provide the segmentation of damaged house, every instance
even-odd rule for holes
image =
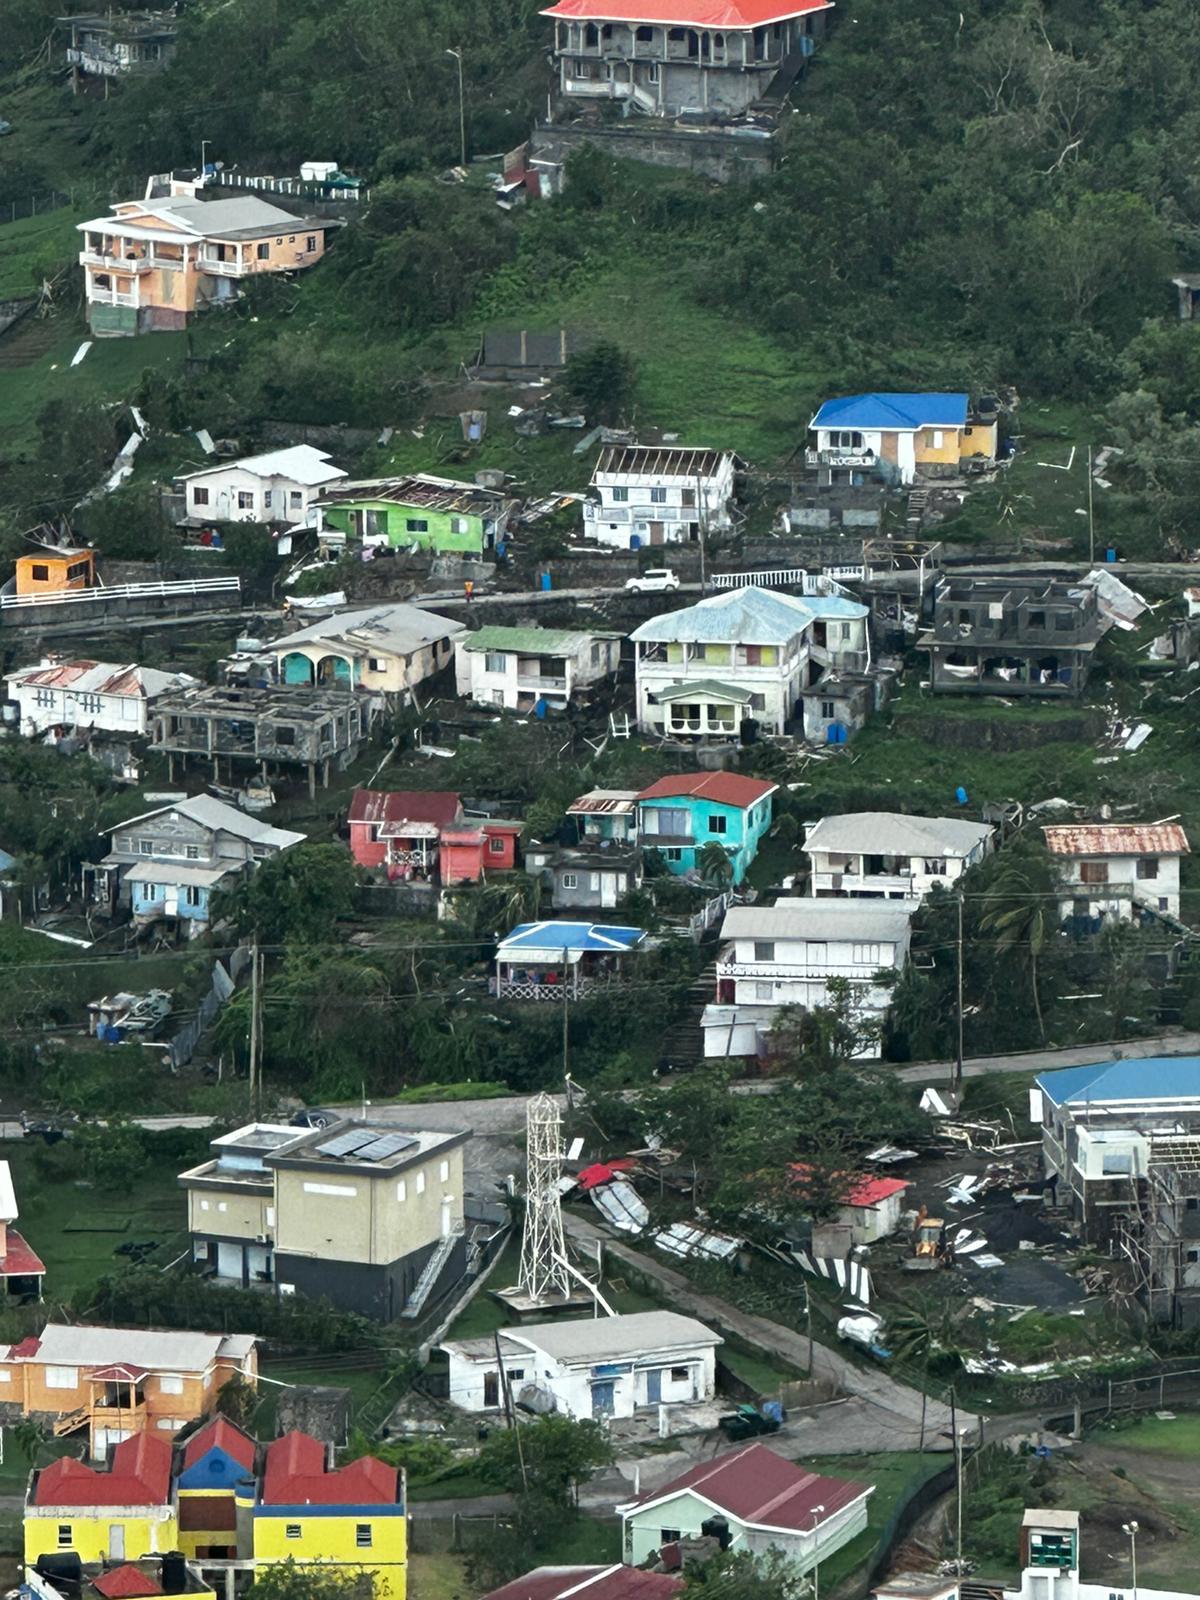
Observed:
[[[895,899],[923,899],[934,887],[947,887],[992,851],[996,827],[957,818],[935,818],[883,812],[863,812],[830,816],[807,825],[803,850],[810,862],[810,893],[815,897],[830,896]]]
[[[621,550],[686,543],[698,543],[702,533],[728,530],[734,522],[733,496],[737,459],[731,451],[689,447],[610,444],[603,449],[592,474],[591,497],[583,503],[584,535],[601,543]]]
[[[973,412],[966,393],[874,393],[828,399],[808,424],[816,444],[806,451],[806,466],[826,485],[852,485],[878,477],[891,484],[908,485],[923,479],[956,478],[966,469],[993,465],[997,450],[997,422],[994,413],[985,418]]]
[[[274,655],[279,682],[290,685],[343,686],[370,690],[380,695],[403,695],[451,664],[455,642],[467,633],[464,626],[440,615],[406,603],[393,603],[335,613],[270,642],[268,649]]]
[[[519,505],[515,497],[499,490],[424,473],[395,478],[346,482],[324,493],[318,505],[320,547],[340,553],[351,539],[365,546],[398,550],[419,550],[481,557],[502,542]]]
[[[140,738],[148,733],[151,708],[162,694],[192,686],[196,680],[183,673],[162,671],[137,665],[46,657],[37,666],[24,668],[5,677],[9,700],[17,705],[20,733],[35,738],[55,729],[64,736],[92,731]]]
[[[1076,926],[1097,926],[1107,920],[1135,920],[1147,913],[1161,913],[1178,920],[1180,913],[1180,874],[1182,857],[1191,852],[1186,833],[1177,822],[1148,824],[1069,824],[1045,826],[1042,831],[1060,877],[1060,917]]]
[[[456,692],[480,705],[523,711],[553,709],[563,710],[580,691],[590,690],[615,678],[620,662],[621,634],[610,631],[571,631],[551,628],[489,625],[457,638],[455,650]]]
[[[1101,606],[1096,586],[1036,577],[1007,576],[980,578],[942,577],[934,597],[932,628],[920,635],[917,646],[930,656],[930,689],[935,692],[1016,696],[1079,697],[1086,684],[1097,647],[1114,622]]]

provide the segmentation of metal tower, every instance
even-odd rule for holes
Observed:
[[[536,1302],[571,1298],[571,1289],[563,1230],[559,1186],[563,1156],[561,1137],[561,1113],[555,1100],[543,1092],[530,1100],[527,1107],[527,1180],[526,1211],[519,1270],[518,1293]]]

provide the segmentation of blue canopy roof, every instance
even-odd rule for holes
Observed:
[[[1096,1063],[1040,1074],[1035,1083],[1054,1105],[1123,1102],[1172,1101],[1194,1098],[1200,1101],[1200,1057],[1151,1057]]]
[[[810,424],[811,428],[847,428],[908,431],[928,427],[958,428],[966,424],[968,409],[968,394],[947,392],[915,393],[874,392],[861,395],[835,398],[824,402]]]
[[[550,952],[558,954],[566,949],[573,958],[583,952],[620,953],[633,949],[646,938],[645,930],[637,928],[551,920],[517,925],[500,943],[498,953],[506,958],[515,953]]]

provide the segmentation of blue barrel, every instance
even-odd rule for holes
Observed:
[[[544,591],[550,591],[552,588],[552,580],[550,571],[546,571],[542,573],[541,582],[541,589]]]

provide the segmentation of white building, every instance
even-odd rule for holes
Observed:
[[[494,1410],[504,1406],[503,1384],[507,1384],[514,1404],[552,1409],[578,1419],[607,1417],[629,1418],[641,1407],[709,1401],[715,1393],[715,1351],[722,1338],[694,1319],[666,1310],[506,1328],[499,1336],[502,1376],[494,1337],[449,1342],[441,1346],[449,1358],[449,1389],[451,1402],[471,1412]]]
[[[1050,825],[1042,830],[1060,873],[1061,892],[1060,913],[1064,920],[1072,916],[1090,919],[1133,919],[1144,911],[1161,912],[1178,919],[1180,912],[1180,861],[1191,850],[1184,829],[1177,823]]]
[[[716,963],[717,1000],[704,1009],[702,1020],[706,1056],[754,1056],[762,1051],[779,1008],[793,1004],[809,1009],[829,1004],[829,979],[848,979],[854,991],[856,1017],[863,1023],[883,1023],[891,993],[872,980],[882,969],[902,970],[907,962],[916,901],[882,902],[836,899],[782,898],[771,906],[734,906],[726,914],[722,927],[723,944]],[[872,1046],[864,1054],[878,1053]]]
[[[132,737],[147,734],[149,709],[158,695],[195,684],[196,680],[188,675],[126,664],[45,657],[38,665],[5,675],[9,699],[19,707],[19,730],[27,736],[37,736],[51,729],[61,729],[66,733],[87,730],[110,732]]]
[[[831,816],[807,825],[804,849],[810,860],[810,893],[814,896],[840,896],[922,900],[934,887],[951,885],[992,850],[995,827],[956,818],[934,818],[882,812],[864,812]]]
[[[345,471],[331,464],[327,453],[306,445],[298,445],[231,462],[223,462],[179,477],[185,497],[185,513],[188,523],[233,522],[301,524],[323,488],[348,476]]]
[[[874,1486],[816,1474],[778,1455],[764,1443],[751,1443],[696,1465],[677,1478],[616,1508],[623,1520],[623,1560],[639,1567],[666,1545],[700,1536],[704,1522],[715,1516],[724,1517],[730,1529],[732,1553],[773,1554],[786,1560],[799,1576],[817,1567],[867,1528],[868,1502]]]
[[[457,640],[455,652],[456,693],[479,704],[517,710],[532,710],[540,700],[552,707],[564,709],[576,691],[616,675],[620,659],[621,634],[613,632],[577,632],[536,627],[486,626]]]
[[[732,452],[703,448],[609,445],[602,450],[591,479],[592,498],[583,503],[585,536],[620,550],[700,541],[701,532],[725,531],[733,524],[733,499],[736,458]]]
[[[765,733],[781,733],[797,714],[801,694],[830,668],[862,670],[869,664],[868,607],[839,594],[798,597],[751,586],[716,593],[691,606],[644,622],[630,635],[636,651],[636,709],[641,729],[699,741],[737,737],[742,719],[755,719]]]

